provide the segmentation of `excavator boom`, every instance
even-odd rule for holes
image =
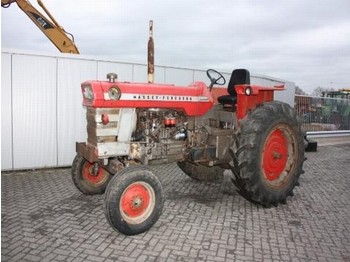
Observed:
[[[16,2],[19,7],[34,23],[49,39],[62,53],[68,53],[79,54],[79,51],[74,42],[73,36],[64,30],[52,16],[44,5],[41,0],[38,0],[38,3],[46,13],[50,19],[47,18],[42,14],[34,7],[33,7],[29,1],[25,0],[1,0],[1,6],[6,8],[10,6],[12,3]]]

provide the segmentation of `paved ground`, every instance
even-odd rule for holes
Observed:
[[[202,183],[194,181],[187,177],[173,164],[154,168],[160,175],[167,197],[163,214],[160,219],[150,231],[139,236],[127,237],[112,230],[107,223],[103,213],[101,196],[83,196],[73,186],[68,169],[2,174],[1,211],[2,224],[1,233],[1,261],[263,261],[350,261],[350,144],[320,147],[318,153],[307,153],[308,159],[305,163],[305,173],[300,180],[300,187],[296,188],[294,197],[290,198],[287,204],[276,208],[266,209],[254,205],[239,196],[226,176],[223,181],[212,183]]]

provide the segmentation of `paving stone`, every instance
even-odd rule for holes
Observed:
[[[350,144],[320,146],[317,152],[307,153],[308,160],[304,164],[305,173],[300,177],[300,186],[294,190],[295,196],[288,199],[287,204],[272,208],[266,209],[248,202],[238,194],[229,177],[212,183],[194,181],[181,172],[175,164],[170,164],[150,167],[159,174],[166,197],[163,213],[158,222],[146,233],[131,237],[125,236],[111,229],[105,218],[103,210],[103,196],[86,196],[79,193],[72,183],[69,169],[37,170],[25,172],[6,172],[1,175],[1,196],[2,244],[1,260],[7,261],[211,261],[350,261],[350,229],[349,225],[350,209],[350,176]]]

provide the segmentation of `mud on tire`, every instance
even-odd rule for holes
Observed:
[[[223,178],[223,173],[225,169],[221,167],[217,166],[209,167],[197,164],[192,163],[187,161],[180,161],[182,162],[177,162],[178,167],[187,175],[193,179],[195,180],[202,181],[216,181]]]
[[[288,196],[292,196],[294,187],[298,184],[298,180],[302,172],[302,168],[304,160],[304,141],[300,125],[295,112],[289,105],[281,102],[274,101],[266,103],[250,112],[240,123],[239,129],[235,132],[233,143],[230,150],[233,159],[231,164],[234,177],[233,181],[241,195],[252,202],[260,204],[264,206],[276,206],[281,203],[285,203]]]
[[[114,175],[107,188],[104,199],[104,212],[107,219],[112,228],[126,235],[134,235],[142,233],[146,231],[156,223],[162,212],[164,203],[164,194],[162,186],[159,180],[150,169],[144,166],[133,166],[126,168]]]

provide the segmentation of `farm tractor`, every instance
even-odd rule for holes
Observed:
[[[223,75],[217,71],[210,69],[206,73],[210,80],[209,87],[203,82],[195,82],[187,86],[179,86],[164,84],[119,82],[115,73],[107,74],[107,81],[87,81],[82,84],[83,104],[86,108],[87,129],[88,137],[86,142],[76,143],[77,154],[73,162],[71,173],[75,186],[83,193],[88,195],[104,193],[104,212],[109,223],[113,229],[127,235],[135,235],[146,231],[154,225],[162,213],[164,202],[164,192],[159,179],[149,165],[175,162],[186,175],[198,181],[213,181],[225,175],[230,175],[233,183],[242,196],[253,203],[268,207],[286,203],[287,197],[291,196],[301,174],[304,160],[304,138],[295,110],[285,103],[274,101],[274,92],[284,90],[284,86],[267,87],[250,84],[249,70],[237,69],[233,71],[226,90],[215,85],[225,85],[226,81]],[[214,99],[213,91],[217,89],[224,90],[225,94]]]

